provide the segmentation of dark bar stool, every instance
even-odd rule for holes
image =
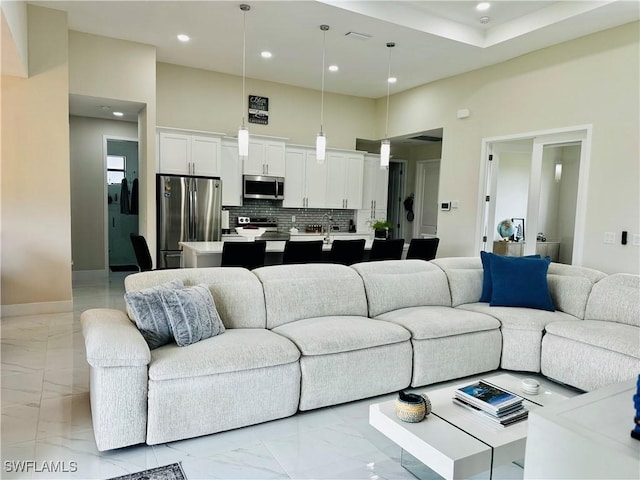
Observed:
[[[224,242],[222,253],[221,266],[226,267],[243,267],[251,270],[260,267],[264,265],[265,257],[266,241],[253,241],[251,242]]]
[[[350,265],[356,263],[361,262],[363,258],[365,243],[365,239],[359,239],[355,240],[335,240],[333,241],[330,253],[330,263],[337,263],[345,265]]]
[[[149,271],[153,269],[152,260],[146,239],[143,236],[132,233],[131,232],[130,237],[138,267],[141,272],[145,271]]]
[[[288,240],[285,244],[282,263],[287,264],[317,263],[321,261],[323,242],[322,240],[304,241],[292,241]]]
[[[428,261],[435,258],[439,243],[439,238],[413,238],[410,242],[406,258],[409,259],[420,259]]]
[[[370,261],[392,260],[401,260],[404,244],[404,239],[394,239],[390,240],[374,239],[370,253],[369,258]]]

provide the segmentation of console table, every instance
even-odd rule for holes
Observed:
[[[640,472],[640,442],[630,436],[635,412],[632,398],[636,390],[636,379],[626,382],[616,384],[572,398],[556,405],[530,412],[528,421],[529,427],[525,458],[524,479],[637,479]]]
[[[524,247],[526,242],[516,242],[494,241],[493,248],[493,253],[508,256],[524,256]],[[559,254],[560,242],[536,242],[536,254],[539,254],[543,258],[548,256],[553,262],[558,262],[559,258]]]

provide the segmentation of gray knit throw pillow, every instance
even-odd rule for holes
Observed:
[[[178,346],[186,346],[222,333],[226,330],[216,309],[210,290],[207,285],[201,284],[195,286],[178,290],[167,290],[162,292],[163,304],[166,311],[174,338]]]
[[[184,288],[183,282],[179,279],[157,286],[126,293],[125,300],[132,314],[134,322],[145,340],[148,344],[150,349],[154,349],[166,344],[173,342],[174,338],[166,311],[163,305],[163,293]]]

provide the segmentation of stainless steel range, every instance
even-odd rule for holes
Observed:
[[[249,225],[265,228],[265,233],[257,239],[271,241],[284,241],[289,239],[289,233],[279,233],[278,228],[277,219],[273,217],[249,217],[239,216],[237,219],[237,225],[235,226],[241,227]]]

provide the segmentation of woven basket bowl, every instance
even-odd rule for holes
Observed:
[[[431,405],[430,401],[426,395],[422,396],[425,402],[406,402],[397,398],[395,401],[396,416],[404,422],[415,423],[422,421],[431,411]]]

